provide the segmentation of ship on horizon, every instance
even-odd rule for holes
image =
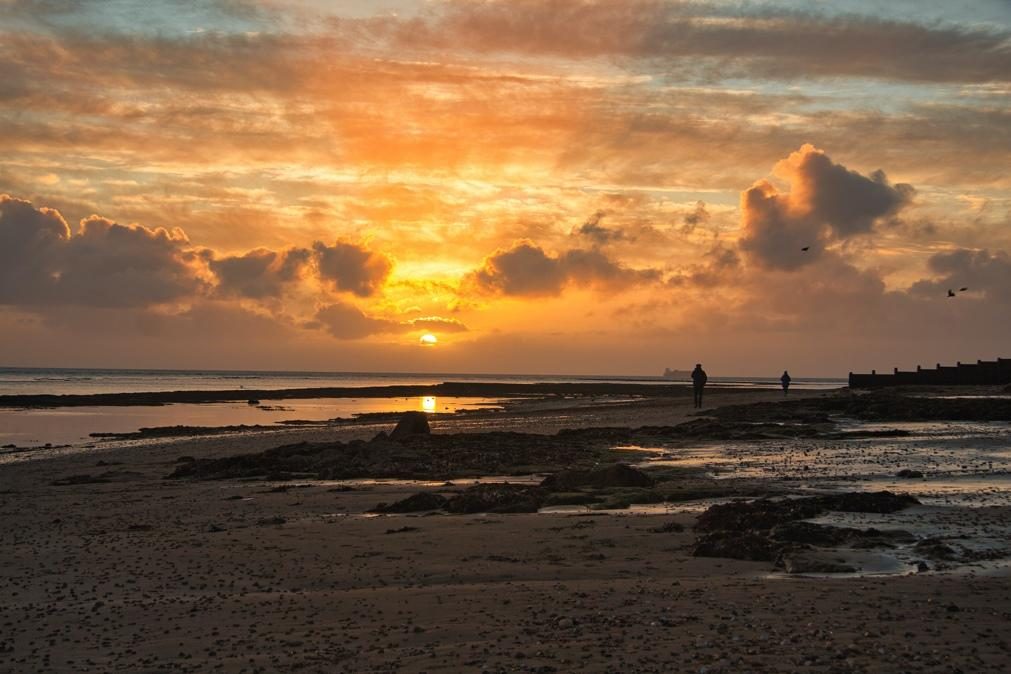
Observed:
[[[665,368],[662,377],[666,379],[679,380],[687,380],[691,378],[691,371],[687,370],[681,370]]]

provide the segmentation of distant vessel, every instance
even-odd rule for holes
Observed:
[[[687,370],[673,370],[666,367],[662,376],[666,379],[679,380],[687,380],[691,378],[691,372]]]

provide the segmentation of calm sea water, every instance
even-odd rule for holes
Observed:
[[[177,426],[273,425],[296,420],[318,422],[372,412],[401,412],[411,410],[446,412],[499,406],[496,398],[423,396],[419,397],[305,399],[269,401],[260,406],[251,406],[242,401],[207,404],[175,404],[156,406],[99,406],[30,409],[0,408],[0,449],[39,447],[47,443],[80,445],[96,441],[90,433],[124,433],[152,427]],[[671,384],[661,377],[621,377],[394,373],[226,371],[63,369],[0,368],[0,395],[23,394],[82,394],[192,390],[281,389],[439,384],[446,381],[463,382],[558,383],[575,382],[634,382],[648,384]],[[749,387],[775,385],[774,378],[711,378],[716,386]],[[841,380],[800,380],[796,380],[796,388],[834,388],[846,384]]]
[[[663,384],[678,383],[661,377],[568,375],[516,375],[494,374],[329,372],[270,371],[158,370],[23,368],[0,368],[0,395],[25,394],[78,394],[191,390],[278,389],[332,387],[352,387],[437,384],[444,382],[507,382],[511,383],[628,382],[647,384]],[[727,377],[711,376],[710,382],[715,385],[741,387],[778,385],[778,377]],[[835,388],[846,385],[845,379],[815,378],[795,378],[792,386],[798,389]]]

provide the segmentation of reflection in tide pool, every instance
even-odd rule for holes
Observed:
[[[243,401],[197,404],[173,404],[157,406],[93,406],[29,409],[0,409],[0,449],[9,444],[20,447],[39,446],[45,444],[80,444],[94,441],[89,433],[130,433],[141,429],[171,426],[191,426],[212,427],[245,425],[254,426],[268,426],[301,422],[320,424],[336,419],[348,419],[360,414],[393,413],[420,410],[431,413],[454,413],[462,410],[501,409],[501,401],[495,398],[446,396],[441,398],[427,397],[357,398],[263,400],[261,405],[250,405]]]

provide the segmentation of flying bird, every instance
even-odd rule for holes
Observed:
[[[947,297],[951,298],[956,296],[954,291],[952,289],[948,289],[947,293]]]
[[[967,287],[961,287],[959,290],[959,292],[964,292],[969,290],[969,288]]]
[[[810,247],[811,246],[806,246],[801,248],[802,251],[805,252],[809,251]]]

